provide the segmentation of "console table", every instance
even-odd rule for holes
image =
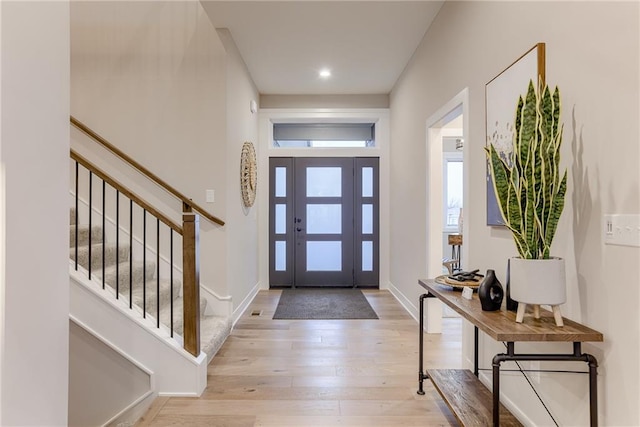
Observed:
[[[478,383],[478,329],[495,340],[505,342],[507,347],[507,352],[495,355],[492,362],[492,420],[494,426],[499,426],[501,415],[513,418],[505,424],[518,425],[517,420],[499,403],[500,383],[500,364],[506,361],[582,361],[589,365],[590,426],[594,427],[598,424],[597,403],[597,359],[592,355],[581,352],[581,342],[603,342],[603,334],[571,320],[565,318],[563,327],[556,326],[553,314],[545,310],[541,311],[541,318],[526,317],[523,323],[515,323],[516,313],[504,310],[490,312],[482,310],[476,292],[470,300],[463,298],[461,292],[449,286],[441,285],[432,280],[422,279],[418,283],[428,292],[420,296],[419,373],[419,383],[418,394],[423,394],[423,379],[431,379],[435,386],[461,423],[465,425],[465,410],[452,405],[451,400],[461,400],[460,393],[447,393],[443,381],[449,384],[458,382],[463,388],[470,385],[469,379],[462,374],[451,375],[447,371],[440,370],[425,372],[423,368],[424,332],[424,298],[437,298],[474,325],[474,376],[468,371],[469,376]],[[515,342],[569,342],[573,344],[572,352],[564,354],[531,354],[515,353]]]

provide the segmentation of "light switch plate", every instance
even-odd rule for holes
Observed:
[[[209,203],[214,203],[215,199],[215,194],[214,190],[206,190],[206,202]]]
[[[640,247],[640,215],[634,214],[608,214],[604,216],[603,226],[604,240],[605,244],[638,247]]]

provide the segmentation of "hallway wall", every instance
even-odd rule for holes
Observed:
[[[1,57],[0,78],[1,131],[0,142],[0,426],[34,425],[47,426],[66,426],[68,417],[69,276],[68,271],[69,209],[61,200],[67,200],[69,137],[69,2],[0,2]]]
[[[226,205],[226,214],[228,273],[228,288],[234,302],[234,309],[236,313],[246,307],[240,306],[247,297],[252,297],[252,291],[257,290],[259,280],[258,275],[258,197],[252,207],[245,207],[242,200],[240,188],[240,155],[245,141],[252,142],[257,153],[259,149],[257,113],[250,111],[251,101],[258,101],[259,95],[245,64],[228,29],[218,29],[217,33],[226,51],[226,89],[228,93],[226,107],[226,141],[227,149],[226,174],[227,178]],[[266,171],[257,170],[258,186],[256,191],[267,191]]]
[[[424,198],[414,196],[426,194],[425,120],[467,86],[469,90],[469,134],[464,144],[470,155],[468,197],[465,203],[466,268],[495,269],[503,284],[507,258],[517,254],[508,230],[485,226],[485,84],[535,44],[546,42],[546,82],[560,87],[563,102],[564,140],[561,164],[570,168],[567,201],[552,249],[553,254],[567,259],[568,302],[561,307],[565,316],[604,332],[605,343],[584,345],[584,351],[592,353],[599,359],[600,424],[604,425],[639,426],[640,376],[640,316],[637,309],[640,297],[637,281],[640,271],[640,248],[604,245],[600,224],[605,213],[640,213],[639,133],[639,4],[635,2],[446,2],[391,94],[391,168],[392,206],[412,206],[392,211],[391,254],[402,254],[391,259],[391,283],[417,303],[419,292],[416,280],[424,275],[428,255],[423,237],[430,231],[424,227],[428,213]],[[542,373],[533,382],[560,425],[588,425],[588,392],[586,375]],[[507,402],[531,425],[552,425],[551,420],[519,374],[503,374],[502,390]],[[492,354],[503,351],[502,344],[481,338],[481,368],[490,367]],[[520,345],[519,351],[570,351],[566,345]],[[467,364],[472,349],[466,344]],[[571,368],[584,370],[583,363]]]

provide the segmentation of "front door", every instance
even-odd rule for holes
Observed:
[[[377,158],[271,158],[270,207],[270,280],[271,286],[378,286],[378,281],[378,189]]]

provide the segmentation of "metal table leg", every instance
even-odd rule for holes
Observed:
[[[595,357],[589,354],[585,354],[588,360],[589,368],[589,381],[590,403],[590,423],[591,427],[597,427],[598,423],[597,384],[597,369],[598,365],[597,361]]]
[[[433,298],[434,296],[427,293],[420,295],[419,304],[419,371],[418,375],[419,383],[417,394],[424,395],[423,384],[424,379],[429,379],[428,375],[424,372],[423,365],[424,343],[424,302],[425,298]]]
[[[479,335],[479,331],[477,326],[474,326],[474,374],[477,378],[479,374],[478,362],[479,358],[478,353],[479,355],[478,347]]]
[[[573,345],[574,350],[572,354],[515,354],[515,342],[507,342],[507,353],[498,354],[494,356],[492,365],[493,369],[493,426],[499,427],[500,364],[505,361],[581,361],[589,364],[589,382],[590,404],[590,427],[598,427],[597,379],[597,369],[598,365],[597,360],[593,355],[581,352],[581,342],[574,342]]]

